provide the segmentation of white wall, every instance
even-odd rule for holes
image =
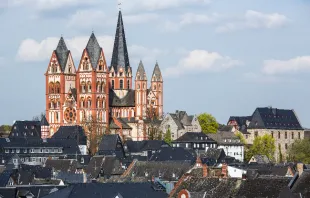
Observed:
[[[232,157],[233,157],[238,160],[242,162],[244,161],[244,146],[239,145],[235,146],[237,145],[219,145],[218,148],[222,148],[225,152],[226,155]]]
[[[234,178],[242,178],[242,174],[247,172],[245,170],[230,166],[228,166],[228,176]]]

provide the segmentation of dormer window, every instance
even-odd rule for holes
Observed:
[[[114,77],[114,72],[113,73],[112,71],[111,76]]]
[[[123,76],[123,72],[119,72],[121,73],[118,75]]]

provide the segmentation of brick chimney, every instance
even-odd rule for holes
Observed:
[[[304,164],[302,163],[297,163],[297,170],[300,176],[303,172],[304,168]]]
[[[227,178],[227,177],[228,173],[227,175],[228,169],[227,165],[228,164],[224,163],[222,165],[222,176],[223,178]]]
[[[203,177],[207,177],[208,175],[208,167],[205,163],[203,166],[202,164],[203,172]]]

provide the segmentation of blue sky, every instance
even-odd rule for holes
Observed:
[[[150,77],[157,59],[164,76],[164,112],[173,112],[177,109],[187,110],[191,115],[206,112],[213,114],[219,122],[226,123],[230,115],[239,116],[251,115],[256,107],[270,106],[295,110],[303,126],[310,127],[309,113],[310,105],[310,77],[310,3],[304,0],[166,0],[122,0],[122,9],[131,65],[135,72],[141,58]],[[56,48],[59,38],[62,34],[74,57],[76,66],[89,37],[93,30],[105,52],[108,64],[110,62],[118,10],[118,0],[60,0],[0,0],[0,23],[2,27],[0,33],[0,82],[2,90],[0,100],[0,124],[10,124],[15,120],[24,120],[29,119],[45,110],[45,79],[44,75],[52,50]]]

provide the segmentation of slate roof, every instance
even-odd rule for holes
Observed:
[[[49,124],[47,120],[45,115],[44,115],[41,120],[40,123],[41,126],[49,126]]]
[[[0,187],[0,197],[7,198],[12,198],[16,197],[17,193],[17,189],[14,187]]]
[[[214,140],[220,145],[232,145],[239,146],[243,145],[238,137],[233,133],[232,132],[218,131],[217,133],[213,134],[208,134],[208,136]]]
[[[115,198],[118,194],[125,198],[166,198],[169,196],[165,192],[159,191],[154,190],[151,183],[88,183],[84,184],[78,184],[72,185],[64,189],[60,190],[43,198],[77,198],[94,197]]]
[[[123,23],[122,14],[120,10],[119,12],[118,19],[115,36],[114,44],[111,62],[111,67],[113,67],[116,73],[118,71],[118,67],[122,67],[125,68],[126,73],[127,71],[130,66],[128,53],[126,40],[124,27]]]
[[[152,161],[187,161],[191,163],[194,163],[196,160],[196,156],[193,154],[196,154],[189,151],[181,147],[162,147],[161,149],[157,151],[151,156],[149,160]]]
[[[151,151],[159,150],[163,147],[169,147],[169,145],[163,141],[161,140],[150,140],[136,141],[128,140],[130,141],[126,141],[125,146],[126,150],[131,153],[135,153],[140,152],[152,150]]]
[[[174,141],[172,142],[209,142],[216,143],[214,139],[213,139],[208,135],[205,134],[201,132],[188,132],[184,134],[180,137]]]
[[[61,71],[64,72],[65,70],[66,65],[69,55],[70,52],[67,47],[63,38],[64,37],[61,37],[58,44],[56,49],[55,52],[59,63],[61,68]]]
[[[72,139],[77,141],[79,145],[86,145],[87,138],[85,134],[85,132],[82,126],[75,125],[77,126],[60,126],[58,130],[52,137],[52,138],[57,139]]]
[[[55,171],[64,172],[70,172],[74,173],[76,171],[77,167],[77,162],[76,160],[60,159],[47,159],[45,163],[45,167],[52,169]]]
[[[213,165],[217,163],[219,163],[223,161],[226,155],[223,149],[210,148],[209,147],[205,153],[200,153],[200,157],[203,163],[206,163],[208,165]]]
[[[34,137],[41,138],[41,125],[40,121],[17,121],[13,124],[12,129],[12,130],[9,136],[11,138],[15,138]]]
[[[294,185],[291,190],[294,193],[300,193],[306,197],[310,196],[310,170],[304,170],[302,174],[299,177]]]
[[[87,44],[86,48],[90,61],[91,64],[94,70],[95,68],[96,70],[98,63],[101,53],[102,49],[99,44],[96,38],[94,33],[92,33]]]
[[[142,60],[140,60],[136,75],[136,80],[143,80],[147,80],[147,76],[145,71],[144,66],[142,62]],[[138,79],[138,73],[139,75],[140,78]]]
[[[294,110],[283,109],[271,108],[266,107],[264,108],[257,108],[254,112],[252,116],[252,119],[248,127],[250,129],[262,128],[267,129],[273,129],[294,130],[303,130],[303,128],[300,123],[294,111]]]
[[[126,157],[125,156],[125,154],[122,142],[119,135],[117,134],[112,134],[108,135],[105,135],[103,136],[100,144],[99,143],[99,147],[98,151],[99,155],[115,155],[120,158]]]
[[[133,128],[129,126],[126,122],[127,121],[123,121],[126,119],[117,118],[113,118],[109,121],[110,123],[109,128],[112,129],[121,129],[121,127],[115,123],[114,119],[116,119],[121,125],[123,130],[124,129],[131,129]]]
[[[181,111],[177,110],[173,115],[173,113],[169,113],[169,114],[178,127],[178,131],[179,130],[186,128],[183,126],[190,126],[194,117],[195,116],[188,116],[186,112],[187,111]]]
[[[13,173],[13,171],[11,170],[4,170],[0,175],[0,187],[5,187],[7,185],[10,178]]]
[[[78,174],[70,172],[58,172],[56,176],[57,179],[61,179],[65,184],[71,184],[80,183],[84,183],[84,175],[82,174]]]
[[[267,156],[265,155],[255,155],[251,158],[253,158],[257,161],[254,163],[261,164],[267,164],[271,163]]]
[[[161,82],[162,81],[162,77],[161,72],[159,67],[158,62],[156,62],[153,72],[152,76],[152,81]],[[153,79],[153,78],[155,75],[155,79]]]
[[[119,98],[113,90],[110,90],[109,97],[109,101],[110,107],[135,107],[135,90],[129,89],[128,88],[128,93],[123,98]]]
[[[28,185],[33,183],[34,178],[49,179],[51,179],[52,175],[52,169],[47,167],[38,166],[34,166],[22,164],[19,168],[20,169],[15,170],[13,174],[12,173],[12,177],[17,184],[20,185]]]

